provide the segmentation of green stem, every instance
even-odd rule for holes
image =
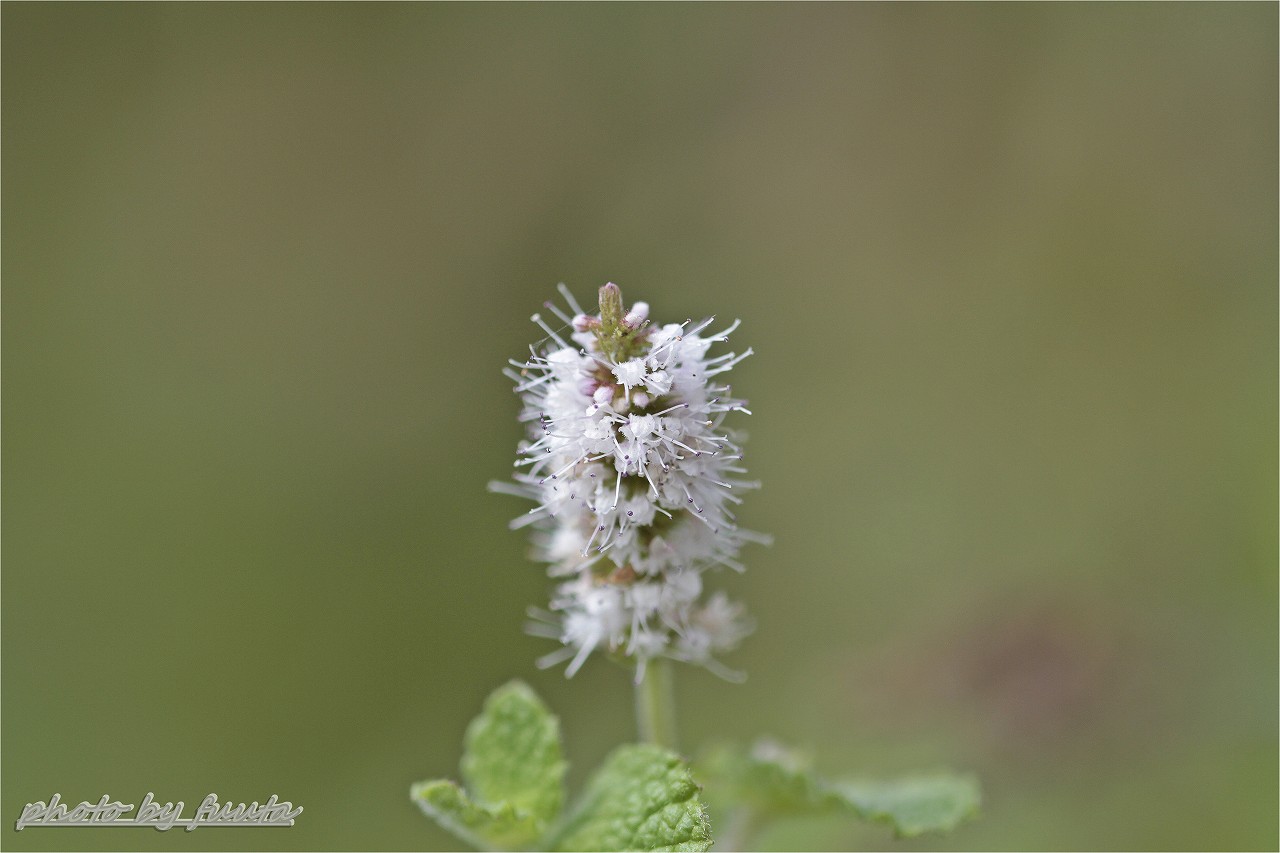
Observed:
[[[677,749],[672,668],[669,660],[664,659],[649,660],[647,665],[644,680],[636,686],[636,703],[638,724],[641,741],[658,745],[673,750]]]

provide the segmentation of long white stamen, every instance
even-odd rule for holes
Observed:
[[[565,283],[562,282],[557,284],[557,291],[565,298],[566,302],[576,315],[581,315],[585,313],[574,297],[572,293],[568,288]]]
[[[558,333],[549,326],[543,319],[540,314],[535,313],[530,319],[537,324],[553,339],[563,348],[570,349],[571,347],[560,337]]]

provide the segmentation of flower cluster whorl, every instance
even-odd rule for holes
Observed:
[[[574,316],[546,304],[564,325],[558,331],[534,314],[548,337],[508,371],[525,403],[521,419],[529,424],[530,440],[521,443],[515,484],[494,482],[492,489],[533,499],[539,505],[511,523],[513,528],[535,525],[538,557],[550,563],[549,575],[570,578],[559,585],[547,611],[534,611],[530,631],[562,641],[564,647],[538,661],[542,667],[570,659],[566,672],[572,676],[594,649],[634,659],[641,680],[647,660],[664,657],[700,664],[725,677],[736,677],[711,657],[734,646],[750,629],[741,607],[719,592],[701,603],[702,573],[709,567],[744,568],[735,560],[742,543],[766,538],[737,527],[730,507],[741,502],[738,493],[759,484],[740,479],[742,454],[733,434],[720,426],[730,411],[749,413],[718,378],[753,351],[707,358],[712,344],[725,341],[738,323],[715,335],[701,335],[712,322],[650,325],[645,302],[624,310],[620,290],[610,282],[600,289],[600,314],[586,315],[563,285],[559,287]]]

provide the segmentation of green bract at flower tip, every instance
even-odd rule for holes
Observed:
[[[645,331],[648,324],[647,315],[647,304],[639,303],[642,308],[638,311],[626,312],[620,288],[610,281],[599,289],[599,319],[588,318],[587,322],[595,321],[591,330],[595,332],[600,352],[609,360],[619,364],[642,354]]]

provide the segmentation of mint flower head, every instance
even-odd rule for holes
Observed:
[[[600,287],[598,314],[586,314],[562,283],[567,312],[548,303],[549,317],[532,316],[545,335],[506,370],[522,400],[528,438],[520,443],[514,482],[492,483],[492,490],[531,499],[535,505],[510,525],[533,530],[536,554],[557,584],[547,609],[532,608],[530,632],[560,643],[537,662],[543,668],[567,662],[565,676],[573,676],[596,651],[634,670],[638,743],[620,745],[590,777],[574,808],[565,812],[564,763],[558,721],[528,687],[517,681],[496,691],[466,731],[461,784],[441,778],[413,786],[410,794],[429,817],[482,850],[710,850],[713,842],[711,821],[690,767],[679,754],[672,661],[696,664],[732,681],[742,677],[719,662],[751,629],[742,607],[720,591],[703,594],[707,569],[744,569],[737,556],[743,544],[768,538],[739,528],[733,515],[743,492],[759,486],[743,478],[741,439],[725,424],[750,413],[724,378],[750,352],[721,352],[738,323],[710,332],[716,320],[661,325],[650,321],[648,304],[625,305],[617,285]],[[778,745],[749,751],[727,745],[702,755],[697,776],[721,791],[713,802],[730,806],[727,836],[713,840],[727,850],[752,850],[751,833],[771,815],[798,811],[817,814],[838,811],[892,824],[901,837],[954,826],[977,811],[978,789],[972,778],[933,774],[893,780],[829,782],[813,774],[805,761]]]
[[[491,489],[531,499],[538,505],[512,522],[513,529],[533,525],[536,554],[560,582],[547,610],[531,610],[530,632],[558,640],[564,646],[537,661],[542,668],[569,660],[566,674],[572,677],[594,650],[635,661],[637,683],[643,679],[647,662],[659,656],[701,665],[728,679],[741,678],[714,659],[716,654],[731,650],[751,629],[742,607],[719,592],[703,600],[703,572],[724,566],[743,571],[737,557],[742,544],[767,538],[737,527],[732,510],[758,482],[744,480],[739,438],[722,424],[731,412],[750,413],[721,377],[753,351],[708,355],[738,327],[737,321],[719,333],[705,334],[715,319],[657,326],[649,321],[647,304],[639,301],[626,310],[619,288],[610,282],[600,289],[598,314],[586,315],[563,284],[559,288],[573,316],[548,303],[560,326],[556,329],[536,313],[532,319],[547,333],[524,362],[514,361],[507,371],[524,403],[521,420],[529,425],[529,440],[520,443],[515,483],[492,483]]]

